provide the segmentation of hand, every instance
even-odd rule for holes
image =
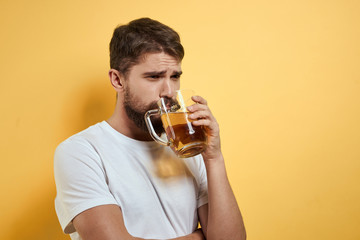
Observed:
[[[195,103],[198,103],[188,107],[188,109],[191,113],[189,116],[190,119],[195,120],[191,123],[195,126],[204,126],[207,136],[207,143],[208,145],[206,149],[202,154],[205,161],[208,161],[212,159],[217,159],[222,156],[221,149],[219,130],[219,126],[216,120],[212,114],[209,108],[205,99],[199,96],[193,96],[192,99]]]
[[[202,230],[201,228],[200,228],[196,230],[191,234],[192,236],[192,238],[190,239],[197,240],[206,240]]]

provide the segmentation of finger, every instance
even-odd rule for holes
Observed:
[[[199,120],[192,121],[192,124],[195,126],[201,126],[210,127],[208,128],[212,129],[211,125],[211,121],[208,119],[197,119]]]
[[[211,113],[208,111],[197,111],[192,113],[188,116],[188,117],[193,120],[202,119],[211,119],[213,118]]]
[[[202,104],[207,105],[207,101],[203,98],[200,96],[192,96],[192,99],[194,102]]]
[[[192,112],[201,111],[210,111],[209,107],[207,105],[201,104],[195,104],[193,105],[192,105],[188,107],[187,106],[188,111]]]
[[[218,133],[218,128],[217,124],[209,119],[200,119],[195,121],[194,122],[193,120],[192,125],[197,126],[203,126],[207,129],[214,134]]]

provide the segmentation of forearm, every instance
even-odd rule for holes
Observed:
[[[176,238],[168,239],[169,240],[205,240],[205,238],[203,234],[201,229],[198,229],[192,233],[188,235]],[[130,240],[143,240],[145,239],[139,238],[133,238]],[[156,239],[151,239],[154,240]]]
[[[100,239],[119,240],[163,240],[165,239],[147,239],[135,237],[129,234],[130,233],[122,234],[122,236],[116,236],[113,234],[109,234],[109,233],[105,236],[101,236],[100,238],[92,236],[91,237],[85,236],[81,238],[85,240],[90,239]],[[175,238],[167,239],[168,240],[206,240],[203,233],[201,229],[198,229],[192,233],[191,234]]]
[[[102,205],[95,207],[89,209],[81,213],[74,218],[73,223],[76,230],[83,240],[142,240],[142,238],[138,238],[131,235],[127,230],[124,223],[122,212],[118,205],[110,204],[108,205]],[[192,233],[186,236],[180,237],[174,239],[183,240],[205,240],[201,229],[197,229]]]
[[[246,235],[244,226],[242,216],[233,193],[229,182],[227,176],[223,157],[221,154],[218,158],[205,161],[207,171],[208,185],[208,195],[209,199],[208,208],[207,235],[208,240],[228,239],[237,240],[242,240],[246,239]]]
[[[221,239],[242,240],[246,239],[245,230],[241,214],[234,195],[231,189],[227,176],[223,157],[221,152],[220,133],[219,126],[216,120],[212,114],[207,104],[206,100],[199,96],[193,96],[192,99],[197,103],[187,108],[191,113],[188,118],[195,120],[191,123],[195,126],[203,126],[207,134],[207,138],[208,142],[206,150],[202,154],[206,168],[208,184],[208,202],[207,206],[198,208],[198,210],[201,223],[204,227],[204,230],[207,240],[219,240]]]

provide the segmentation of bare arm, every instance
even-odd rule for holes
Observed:
[[[241,213],[237,204],[236,200],[226,176],[224,165],[220,162],[217,164],[211,164],[211,166],[207,166],[208,180],[208,191],[209,203],[197,209],[202,228],[207,240],[229,239],[236,240],[246,240],[246,233]]]
[[[125,227],[121,210],[117,205],[102,205],[87,210],[83,212],[78,215],[73,219],[73,223],[76,230],[79,234],[83,240],[139,240],[142,238],[137,238],[130,235]],[[195,232],[189,235],[182,237],[176,238],[174,239],[181,240],[203,240],[205,239],[201,230],[196,230]]]
[[[208,146],[205,152],[202,153],[207,173],[208,187],[208,203],[197,210],[202,228],[207,240],[218,240],[222,239],[241,240],[246,240],[246,234],[242,216],[231,188],[227,175],[224,161],[220,145],[219,126],[207,105],[206,100],[198,96],[196,96],[192,99],[199,104],[189,107],[189,111],[193,113],[189,117],[194,119],[193,124],[198,126],[203,125],[207,131],[208,141]]]

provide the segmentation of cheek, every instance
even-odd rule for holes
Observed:
[[[172,86],[174,89],[178,90],[180,86],[180,81],[179,80],[177,81],[172,81]]]
[[[156,95],[156,89],[154,85],[155,84],[144,84],[144,82],[142,83],[135,84],[137,83],[135,83],[130,86],[132,94],[135,95],[136,95],[137,100],[139,100],[144,103],[150,101],[148,100],[154,99],[153,96]]]
[[[141,91],[142,93],[141,98],[148,102],[150,101],[154,101],[158,100],[161,91],[162,85],[155,82],[150,82],[150,83],[142,85],[141,87]]]
[[[149,103],[155,101],[159,100],[158,99],[159,94],[158,93],[156,90],[157,89],[150,89],[148,88],[144,90],[140,96],[140,97],[143,101],[144,102]]]
[[[137,96],[138,104],[143,108],[147,109],[151,104],[155,104],[155,106],[154,108],[158,107],[157,106],[156,102],[158,101],[159,95],[156,89],[151,89],[147,88],[145,89],[141,89],[141,91],[138,91]]]

